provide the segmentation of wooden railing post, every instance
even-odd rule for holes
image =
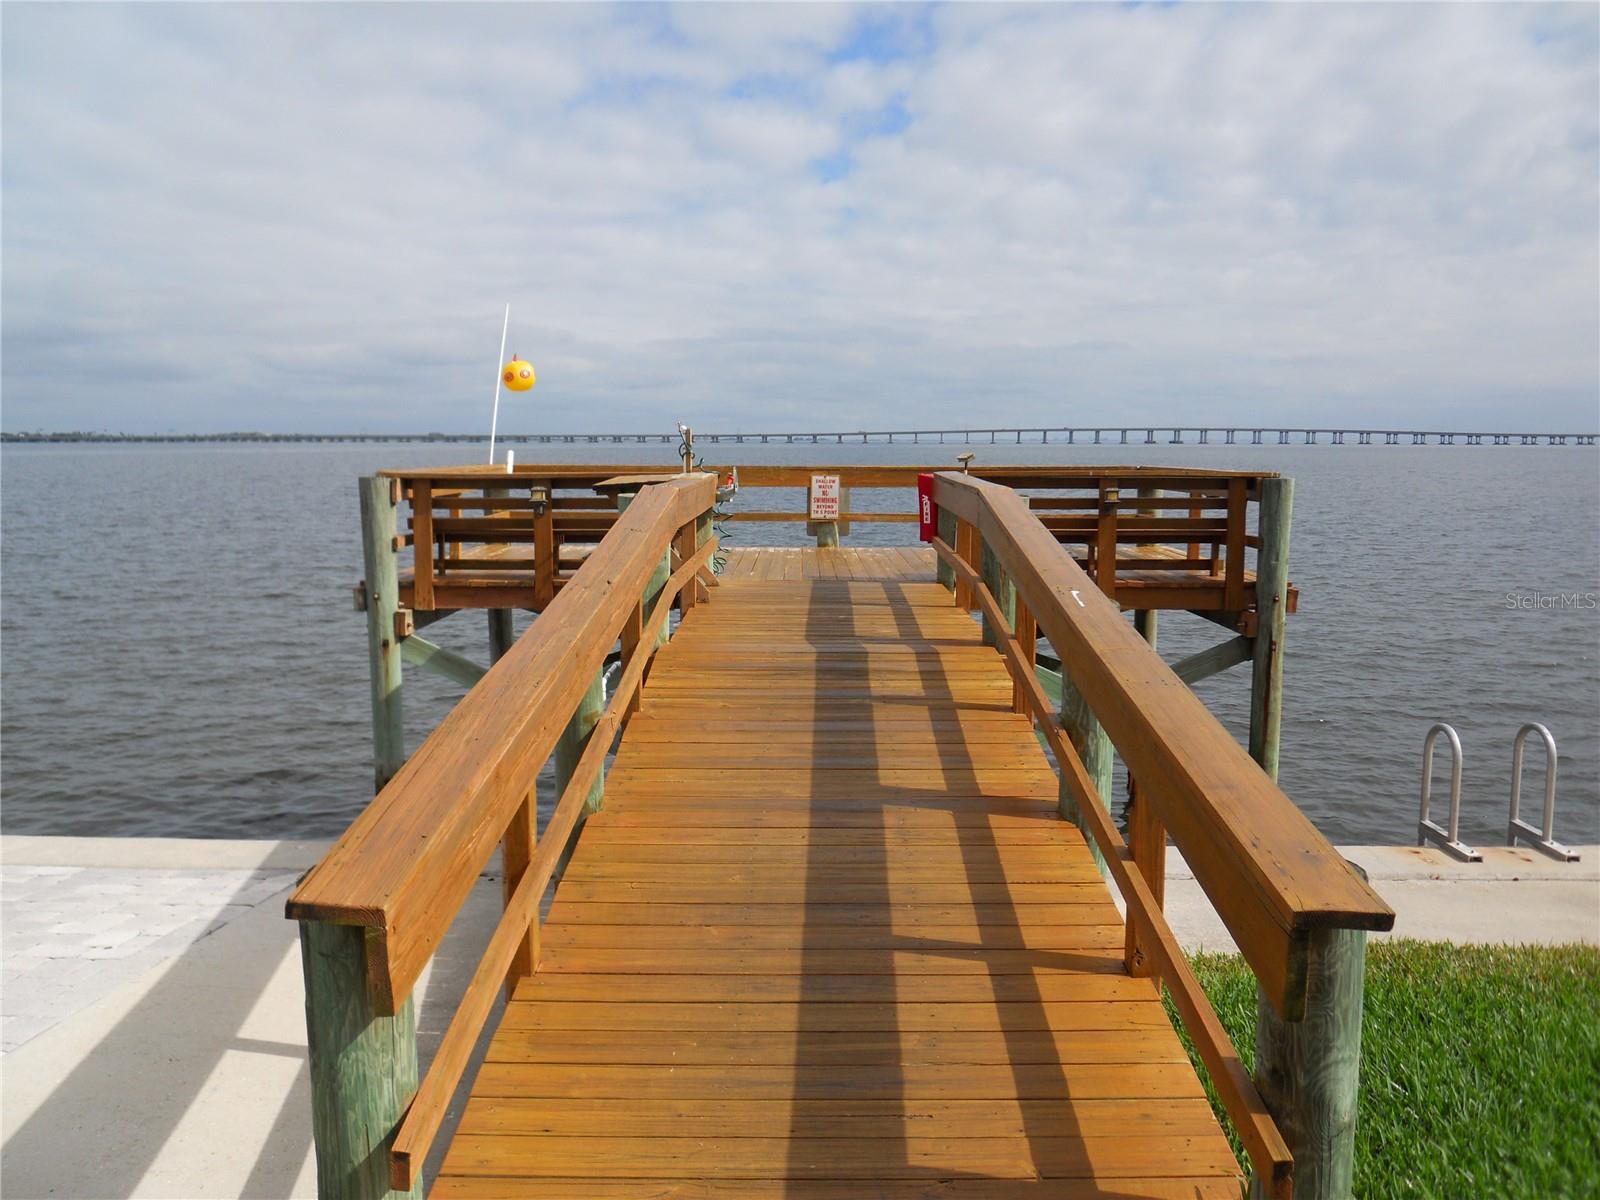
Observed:
[[[1241,477],[1229,480],[1227,497],[1224,570],[1224,610],[1236,612],[1245,607],[1245,563],[1247,495],[1247,481]]]
[[[434,610],[435,554],[432,514],[432,483],[424,477],[413,481],[411,487],[412,525],[414,560],[413,608],[419,611]]]
[[[358,480],[362,525],[365,599],[368,631],[375,791],[381,790],[406,761],[402,715],[402,653],[396,627],[399,596],[398,570],[395,546],[398,480],[373,475]]]
[[[952,548],[956,548],[958,521],[954,514],[941,508],[937,514],[937,526],[939,539]],[[936,579],[939,584],[953,591],[956,585],[956,576],[954,570],[941,556],[936,563]]]
[[[957,520],[954,548],[963,561],[971,568],[978,569],[980,557],[980,541],[976,527],[965,521]],[[971,587],[964,578],[957,578],[954,590],[956,605],[964,611],[971,611],[978,606]]]
[[[529,792],[515,810],[502,840],[502,908],[509,906],[518,886],[533,860],[537,846],[537,788]],[[514,955],[504,983],[506,998],[510,999],[519,980],[532,975],[537,966],[539,955],[539,922],[532,921]]]
[[[1277,780],[1282,713],[1283,648],[1288,589],[1288,562],[1294,481],[1289,478],[1262,478],[1258,523],[1259,546],[1256,563],[1257,629],[1253,646],[1249,752],[1271,779]]]
[[[1141,795],[1138,782],[1129,772],[1128,843],[1135,867],[1143,877],[1156,904],[1163,905],[1167,831],[1151,803]],[[1130,974],[1137,976],[1152,975],[1155,970],[1155,958],[1150,945],[1152,931],[1132,917],[1131,908],[1125,930],[1125,963]],[[1157,645],[1157,610],[1137,610],[1135,614],[1135,627],[1154,650]]]
[[[546,481],[546,501],[542,511],[534,514],[534,605],[541,613],[554,599],[559,568],[559,550],[554,527],[555,496],[553,481]]]
[[[1036,672],[1037,623],[1025,602],[1013,586],[1011,590],[1014,616],[1013,627],[1023,666],[1029,672]],[[1012,710],[1020,714],[1026,714],[1031,711],[1028,699],[1028,691],[1021,680],[1014,680]]]
[[[697,518],[695,526],[695,534],[694,545],[697,550],[711,540],[713,533],[713,518],[712,513],[709,509]],[[709,598],[709,590],[704,583],[696,579],[692,585],[698,600],[703,601]]]
[[[423,1194],[420,1185],[409,1193],[391,1190],[388,1151],[397,1127],[418,1085],[414,1008],[409,996],[392,1017],[376,1014],[370,1000],[364,927],[302,920],[300,926],[318,1196],[323,1200],[375,1200]]]
[[[1367,932],[1360,930],[1324,928],[1311,931],[1308,948],[1308,977],[1304,1019],[1293,1022],[1283,1021],[1264,992],[1258,991],[1255,1082],[1294,1158],[1294,1195],[1297,1200],[1348,1200],[1352,1197]],[[1256,1181],[1251,1196],[1264,1198],[1269,1194]]]
[[[674,539],[674,543],[680,562],[688,561],[694,554],[696,549],[697,523],[691,521],[681,528]],[[680,612],[685,616],[693,608],[700,596],[700,587],[697,580],[691,580],[679,593]]]
[[[636,656],[640,651],[640,644],[642,640],[645,610],[642,599],[634,608],[623,627],[619,638],[620,648],[620,669],[625,674]],[[628,700],[624,717],[630,717],[639,711],[641,704],[639,691],[635,691]]]
[[[1101,481],[1095,552],[1095,581],[1103,593],[1114,600],[1116,593],[1118,511],[1120,500],[1120,489],[1115,482],[1109,483]]]

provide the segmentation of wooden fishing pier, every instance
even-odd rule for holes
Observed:
[[[1137,468],[737,468],[742,489],[796,488],[821,471],[843,480],[840,519],[811,523],[818,547],[720,549],[715,530],[734,521],[805,520],[803,511],[719,509],[717,473],[618,465],[388,473],[361,481],[366,576],[357,593],[370,633],[377,796],[290,899],[289,916],[301,922],[319,1186],[324,1197],[415,1195],[462,1084],[468,1094],[427,1194],[452,1197],[761,1198],[1238,1197],[1244,1176],[1161,1001],[1165,986],[1264,1196],[1349,1196],[1366,930],[1390,928],[1394,915],[1275,785],[1292,484],[1272,475]],[[1160,913],[1167,840],[1180,848],[1261,985],[1254,1074],[1245,1069]],[[412,990],[464,899],[499,851],[505,913],[427,1071],[418,1077]],[[398,732],[404,663],[442,672],[469,688],[461,702],[409,757]],[[1253,667],[1251,744],[1241,747],[1189,689],[1193,680],[1247,661]],[[936,508],[932,545],[843,547],[852,522],[914,520],[917,473]],[[490,668],[428,644],[417,631],[452,611],[489,610]],[[1154,649],[1160,610],[1189,610],[1227,631],[1213,648],[1169,667]],[[1112,816],[1112,764],[1119,756],[1130,781],[1125,831]],[[907,504],[851,511],[850,489],[894,489]],[[556,804],[539,829],[535,779],[554,758]],[[470,1059],[502,996],[505,1008],[469,1081]],[[514,641],[509,609],[541,615]]]

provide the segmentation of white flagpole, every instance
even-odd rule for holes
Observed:
[[[495,462],[494,451],[497,428],[498,402],[502,371],[504,367],[504,358],[509,322],[509,302],[506,307],[499,358],[497,362],[493,412],[492,414],[488,461],[491,466]]]

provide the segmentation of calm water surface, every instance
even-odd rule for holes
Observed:
[[[0,740],[0,822],[7,833],[319,838],[339,833],[370,797],[365,627],[349,596],[361,572],[355,479],[380,467],[435,466],[476,460],[468,446],[377,445],[357,447],[6,447],[0,457]],[[976,446],[981,462],[1128,463],[1277,470],[1297,479],[1291,569],[1302,599],[1288,632],[1282,786],[1337,842],[1406,842],[1414,828],[1422,735],[1436,719],[1454,723],[1466,747],[1463,837],[1497,845],[1504,826],[1513,733],[1527,719],[1548,723],[1560,744],[1557,836],[1580,844],[1600,841],[1600,614],[1593,607],[1515,607],[1507,598],[1600,592],[1600,452],[1574,447],[1081,447]],[[704,447],[711,462],[945,462],[957,447],[721,445]],[[418,744],[460,694],[449,682],[411,670],[404,685],[409,746]],[[670,446],[519,446],[527,461],[664,461]],[[1248,673],[1237,670],[1198,685],[1200,694],[1237,734],[1247,730]],[[1185,613],[1162,617],[1162,650],[1171,660],[1219,639],[1221,630]],[[429,628],[429,638],[484,660],[485,619],[464,613]],[[799,526],[734,526],[752,544],[803,544]],[[859,526],[846,544],[886,543],[914,537],[911,526]],[[858,493],[856,503],[910,505],[906,493]],[[1543,780],[1535,753],[1525,789],[1536,808]],[[749,493],[743,501],[765,507],[774,494]]]

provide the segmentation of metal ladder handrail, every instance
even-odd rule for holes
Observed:
[[[1545,725],[1530,721],[1520,728],[1514,740],[1510,802],[1507,832],[1508,845],[1515,846],[1520,839],[1543,854],[1560,861],[1579,861],[1579,854],[1553,840],[1554,811],[1558,756],[1555,740]],[[1545,744],[1547,758],[1542,831],[1519,819],[1524,749],[1527,736],[1536,732]]]
[[[1430,841],[1435,842],[1455,858],[1467,862],[1483,861],[1480,853],[1462,843],[1458,838],[1463,760],[1461,743],[1456,731],[1448,724],[1440,722],[1434,724],[1427,733],[1424,744],[1419,817],[1417,831],[1417,846],[1424,846]],[[1429,818],[1434,746],[1440,733],[1448,738],[1452,753],[1451,788],[1448,831]]]

